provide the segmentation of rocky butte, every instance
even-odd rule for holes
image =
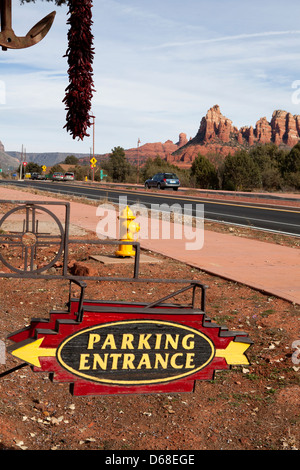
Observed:
[[[137,165],[139,161],[141,165],[148,157],[153,159],[158,156],[161,158],[166,160],[170,158],[171,155],[182,147],[187,144],[188,140],[186,134],[182,133],[179,135],[179,139],[177,143],[173,143],[170,139],[163,143],[159,142],[151,143],[147,143],[142,145],[137,148],[133,148],[125,150],[126,157],[128,161],[132,164]],[[97,155],[98,161],[108,160],[110,154],[108,152],[107,154]],[[80,158],[80,162],[85,162],[89,161],[90,157],[86,157],[84,158]]]
[[[216,105],[209,109],[205,117],[202,118],[198,132],[194,138],[189,140],[187,143],[167,156],[167,160],[171,163],[184,167],[189,167],[199,153],[210,157],[214,161],[213,155],[219,154],[222,158],[230,153],[233,154],[237,151],[243,149],[248,149],[258,144],[274,143],[279,147],[288,149],[297,144],[300,138],[300,116],[289,113],[285,111],[279,110],[274,111],[270,123],[265,116],[261,118],[256,122],[255,128],[252,126],[246,126],[239,129],[233,125],[232,121],[222,114],[218,105]]]
[[[18,168],[19,164],[19,160],[13,157],[12,157],[5,152],[5,149],[3,144],[0,140],[0,169],[4,170],[2,171],[7,171],[9,170]]]
[[[167,159],[170,155],[178,150],[182,147],[187,144],[188,140],[186,134],[182,133],[179,136],[179,140],[176,144],[172,142],[174,141],[168,140],[164,143],[159,142],[153,143],[147,143],[142,145],[138,148],[129,149],[125,151],[126,156],[131,163],[137,163],[138,159],[145,160],[145,158],[154,158],[159,156],[163,159]]]
[[[260,144],[274,143],[279,147],[288,150],[298,143],[300,136],[300,116],[285,111],[279,110],[274,111],[270,123],[265,116],[261,118],[256,122],[255,127],[251,126],[244,126],[239,129],[234,125],[232,121],[221,113],[219,105],[215,105],[207,111],[206,116],[202,118],[199,129],[195,137],[188,140],[185,133],[179,134],[179,140],[176,144],[169,140],[164,143],[159,142],[153,143],[147,143],[137,148],[132,148],[125,151],[127,159],[133,164],[142,163],[148,158],[154,158],[158,156],[177,166],[184,168],[189,168],[196,157],[200,153],[207,156],[211,161],[217,163],[224,159],[229,153],[233,154],[237,151],[243,149],[249,150],[253,146]],[[108,154],[104,156],[108,158]]]

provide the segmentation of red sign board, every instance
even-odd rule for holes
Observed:
[[[31,365],[35,372],[46,372],[52,375],[54,382],[67,382],[71,384],[71,394],[79,396],[112,394],[192,392],[196,380],[212,380],[216,370],[227,370],[233,365],[245,365],[249,363],[245,354],[251,343],[246,334],[242,332],[232,332],[211,322],[201,310],[182,308],[172,305],[147,308],[142,304],[85,301],[82,320],[78,321],[77,310],[78,302],[71,301],[70,310],[66,312],[51,312],[49,320],[41,319],[33,319],[28,327],[10,335],[9,339],[15,343],[7,349],[11,354]]]

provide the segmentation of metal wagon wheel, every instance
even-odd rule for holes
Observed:
[[[13,272],[21,274],[32,273],[38,274],[51,268],[60,257],[64,249],[65,241],[64,237],[65,233],[62,224],[55,214],[46,208],[33,204],[24,204],[12,209],[5,214],[0,221],[0,243],[7,245],[9,247],[17,247],[22,249],[23,269],[14,267],[0,252],[0,261]],[[37,210],[48,214],[55,222],[59,231],[59,235],[53,235],[46,233],[38,233],[38,227]],[[58,247],[55,257],[47,264],[38,269],[33,265],[37,255],[37,251],[42,247],[51,245],[57,245]],[[23,222],[23,230],[20,232],[11,231],[7,232],[2,228],[5,221],[13,214],[19,211],[25,211],[25,218]]]

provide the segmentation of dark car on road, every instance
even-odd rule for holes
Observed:
[[[180,185],[180,181],[176,175],[177,174],[165,172],[167,173],[158,173],[151,178],[146,180],[145,183],[145,188],[149,188],[154,187],[159,189],[172,188],[177,191]]]
[[[44,174],[36,173],[31,173],[31,180],[44,180],[46,179]]]

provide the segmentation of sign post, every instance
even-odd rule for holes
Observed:
[[[94,156],[90,161],[92,170],[93,170],[93,174],[92,181],[94,182],[95,169],[97,161]]]
[[[104,170],[101,169],[100,172],[100,179],[102,182],[103,178],[107,177],[107,174],[104,174]]]

